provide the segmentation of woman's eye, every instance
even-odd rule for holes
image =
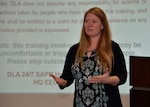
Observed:
[[[96,23],[98,21],[93,21],[93,23]]]
[[[97,23],[97,21],[92,21],[86,20],[83,22],[87,23],[91,22],[92,23]]]
[[[90,22],[87,20],[85,20],[85,22]]]

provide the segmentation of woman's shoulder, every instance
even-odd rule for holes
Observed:
[[[72,54],[76,54],[76,52],[79,46],[79,43],[75,43],[77,44],[72,45],[70,48],[68,53]]]
[[[122,51],[118,43],[114,41],[112,41],[112,47],[113,53],[118,55],[118,54],[122,53]]]
[[[120,45],[116,42],[112,40],[112,46],[115,47]]]
[[[117,50],[119,49],[120,51],[120,47],[118,43],[112,40],[112,49],[114,50],[118,49]]]
[[[79,46],[79,43],[77,43],[73,45],[70,47],[70,50],[77,50]]]

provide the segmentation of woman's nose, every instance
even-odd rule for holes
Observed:
[[[92,25],[92,21],[89,21],[88,24],[88,26],[91,26]]]

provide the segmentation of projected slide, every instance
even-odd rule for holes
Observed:
[[[64,90],[60,90],[53,79],[48,75],[51,73],[60,76],[62,72],[66,54],[71,46],[79,41],[85,11],[93,7],[99,7],[103,9],[107,15],[112,33],[112,39],[117,42],[120,46],[124,54],[128,71],[129,73],[129,56],[133,55],[138,56],[150,56],[150,50],[149,48],[150,44],[150,32],[149,28],[150,24],[150,0],[1,0],[0,3],[0,93],[74,93],[74,85]],[[130,89],[129,82],[129,74],[126,84],[120,86],[120,92],[123,93],[128,94]]]

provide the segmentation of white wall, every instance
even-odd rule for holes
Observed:
[[[0,107],[72,107],[73,101],[73,95],[71,94],[0,94]],[[122,103],[123,103],[123,107],[130,107],[129,104],[129,95],[121,95]]]

